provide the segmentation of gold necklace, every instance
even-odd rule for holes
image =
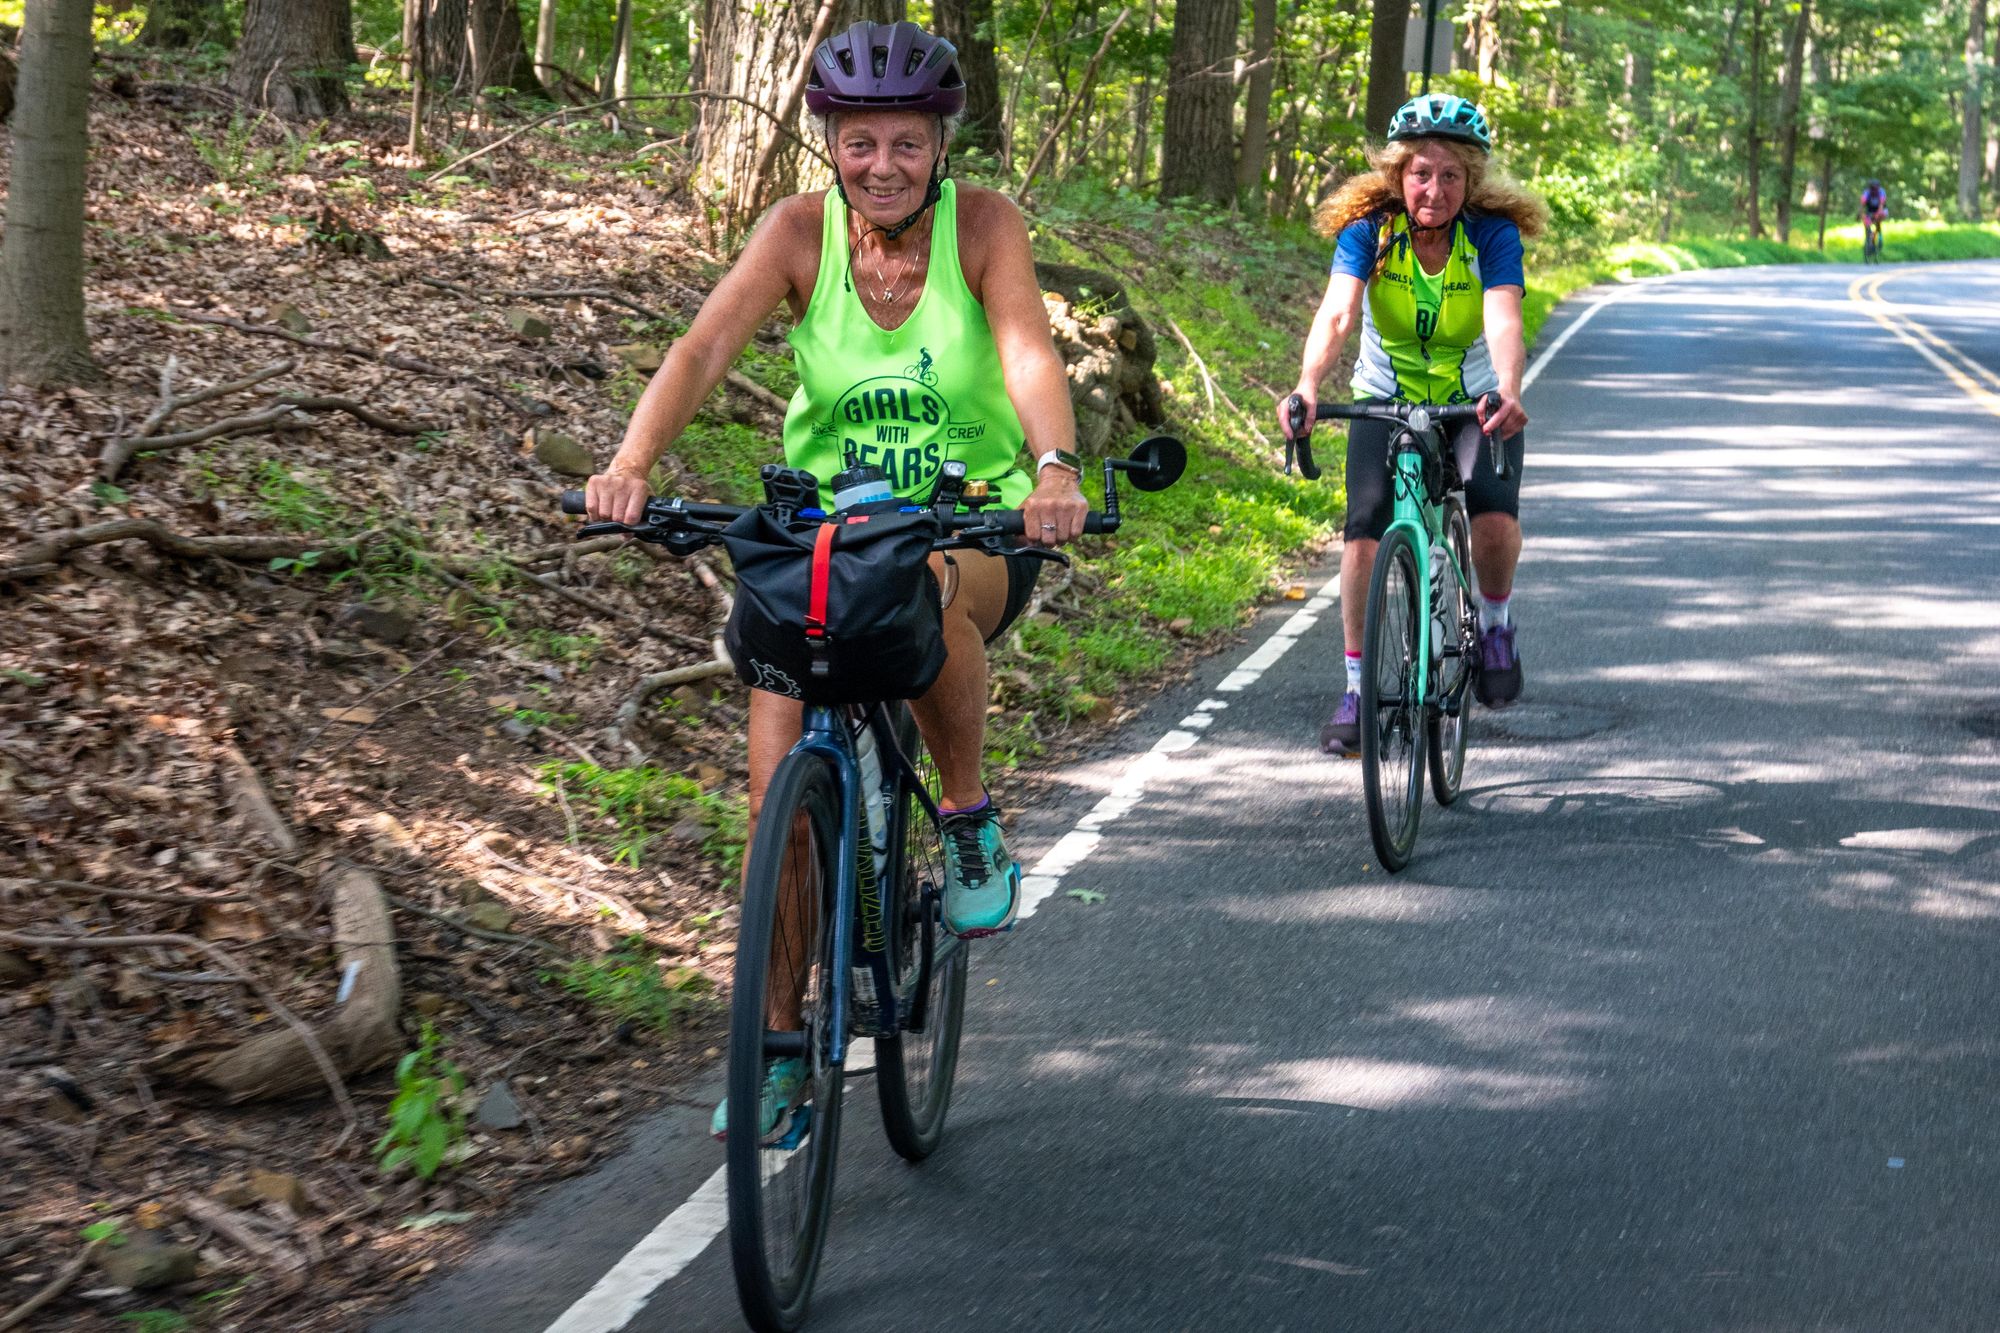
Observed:
[[[878,250],[875,263],[878,281],[882,288],[880,299],[885,304],[892,304],[896,298],[896,289],[907,277],[919,253],[919,248],[914,248],[904,255],[902,264],[893,283],[888,279],[884,271],[881,254]]]

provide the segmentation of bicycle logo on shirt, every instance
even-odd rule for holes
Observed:
[[[919,349],[921,354],[919,362],[905,368],[903,372],[905,377],[916,380],[928,387],[935,387],[939,378],[933,368],[935,363],[927,347],[923,347]]]

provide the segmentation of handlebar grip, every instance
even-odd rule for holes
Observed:
[[[581,515],[588,513],[584,490],[565,490],[560,496],[561,511],[566,514]]]
[[[1025,517],[1019,510],[1004,510],[985,515],[961,514],[958,526],[972,526],[989,527],[1010,535],[1025,535]],[[1104,524],[1105,515],[1098,511],[1090,511],[1085,517],[1084,530],[1085,534],[1101,534],[1108,531],[1116,531],[1116,527],[1106,528]]]
[[[1297,454],[1297,461],[1300,472],[1307,480],[1317,480],[1321,475],[1321,469],[1314,459],[1309,437],[1300,437],[1292,442]]]

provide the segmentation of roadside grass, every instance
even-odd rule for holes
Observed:
[[[729,883],[735,881],[747,839],[747,804],[745,796],[710,793],[692,778],[653,767],[612,769],[581,761],[548,760],[541,767],[540,776],[551,797],[560,787],[597,817],[601,828],[592,835],[611,844],[616,862],[638,867],[650,842],[683,819],[693,819],[703,827],[703,853],[723,868]]]

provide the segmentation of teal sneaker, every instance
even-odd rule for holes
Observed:
[[[999,933],[1011,928],[1018,905],[1020,870],[1005,848],[997,806],[990,800],[974,811],[943,811],[942,827],[946,840],[945,925],[960,937],[972,938]]]
[[[767,1065],[760,1100],[760,1119],[759,1138],[769,1137],[790,1109],[794,1098],[807,1077],[807,1066],[802,1058],[788,1058],[771,1062]],[[727,1098],[716,1107],[711,1122],[711,1134],[718,1139],[725,1139],[727,1132]]]

